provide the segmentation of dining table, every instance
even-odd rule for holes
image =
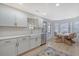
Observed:
[[[75,43],[74,38],[76,37],[75,34],[76,33],[63,33],[65,34],[61,33],[57,33],[56,36],[56,42],[59,43],[64,43],[70,45],[71,45]]]

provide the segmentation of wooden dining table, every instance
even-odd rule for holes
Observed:
[[[59,43],[64,43],[70,45],[74,44],[76,42],[73,40],[76,36],[75,35],[75,33],[67,33],[61,34],[63,33],[57,33],[56,36],[56,42]]]

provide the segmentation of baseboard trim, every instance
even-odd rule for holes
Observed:
[[[42,44],[39,46],[42,46],[46,44],[46,43]]]

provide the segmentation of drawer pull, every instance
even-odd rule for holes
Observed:
[[[19,45],[19,43],[16,43],[16,47],[20,46]]]
[[[10,41],[6,41],[5,43],[10,43]]]
[[[37,41],[38,39],[39,38],[34,39]]]
[[[25,40],[26,40],[26,38],[22,39]]]

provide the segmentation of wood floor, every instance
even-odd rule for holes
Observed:
[[[41,45],[43,46],[36,47],[36,48],[31,50],[27,52],[20,56],[33,56],[38,53],[43,49],[44,49],[46,45]]]
[[[35,54],[39,53],[39,52],[47,47],[51,47],[56,49],[57,50],[65,53],[70,55],[71,56],[79,56],[79,43],[74,44],[73,46],[69,46],[63,43],[57,43],[52,39],[48,41],[47,44],[46,44],[42,46],[40,46],[22,55],[23,56],[35,56]]]

